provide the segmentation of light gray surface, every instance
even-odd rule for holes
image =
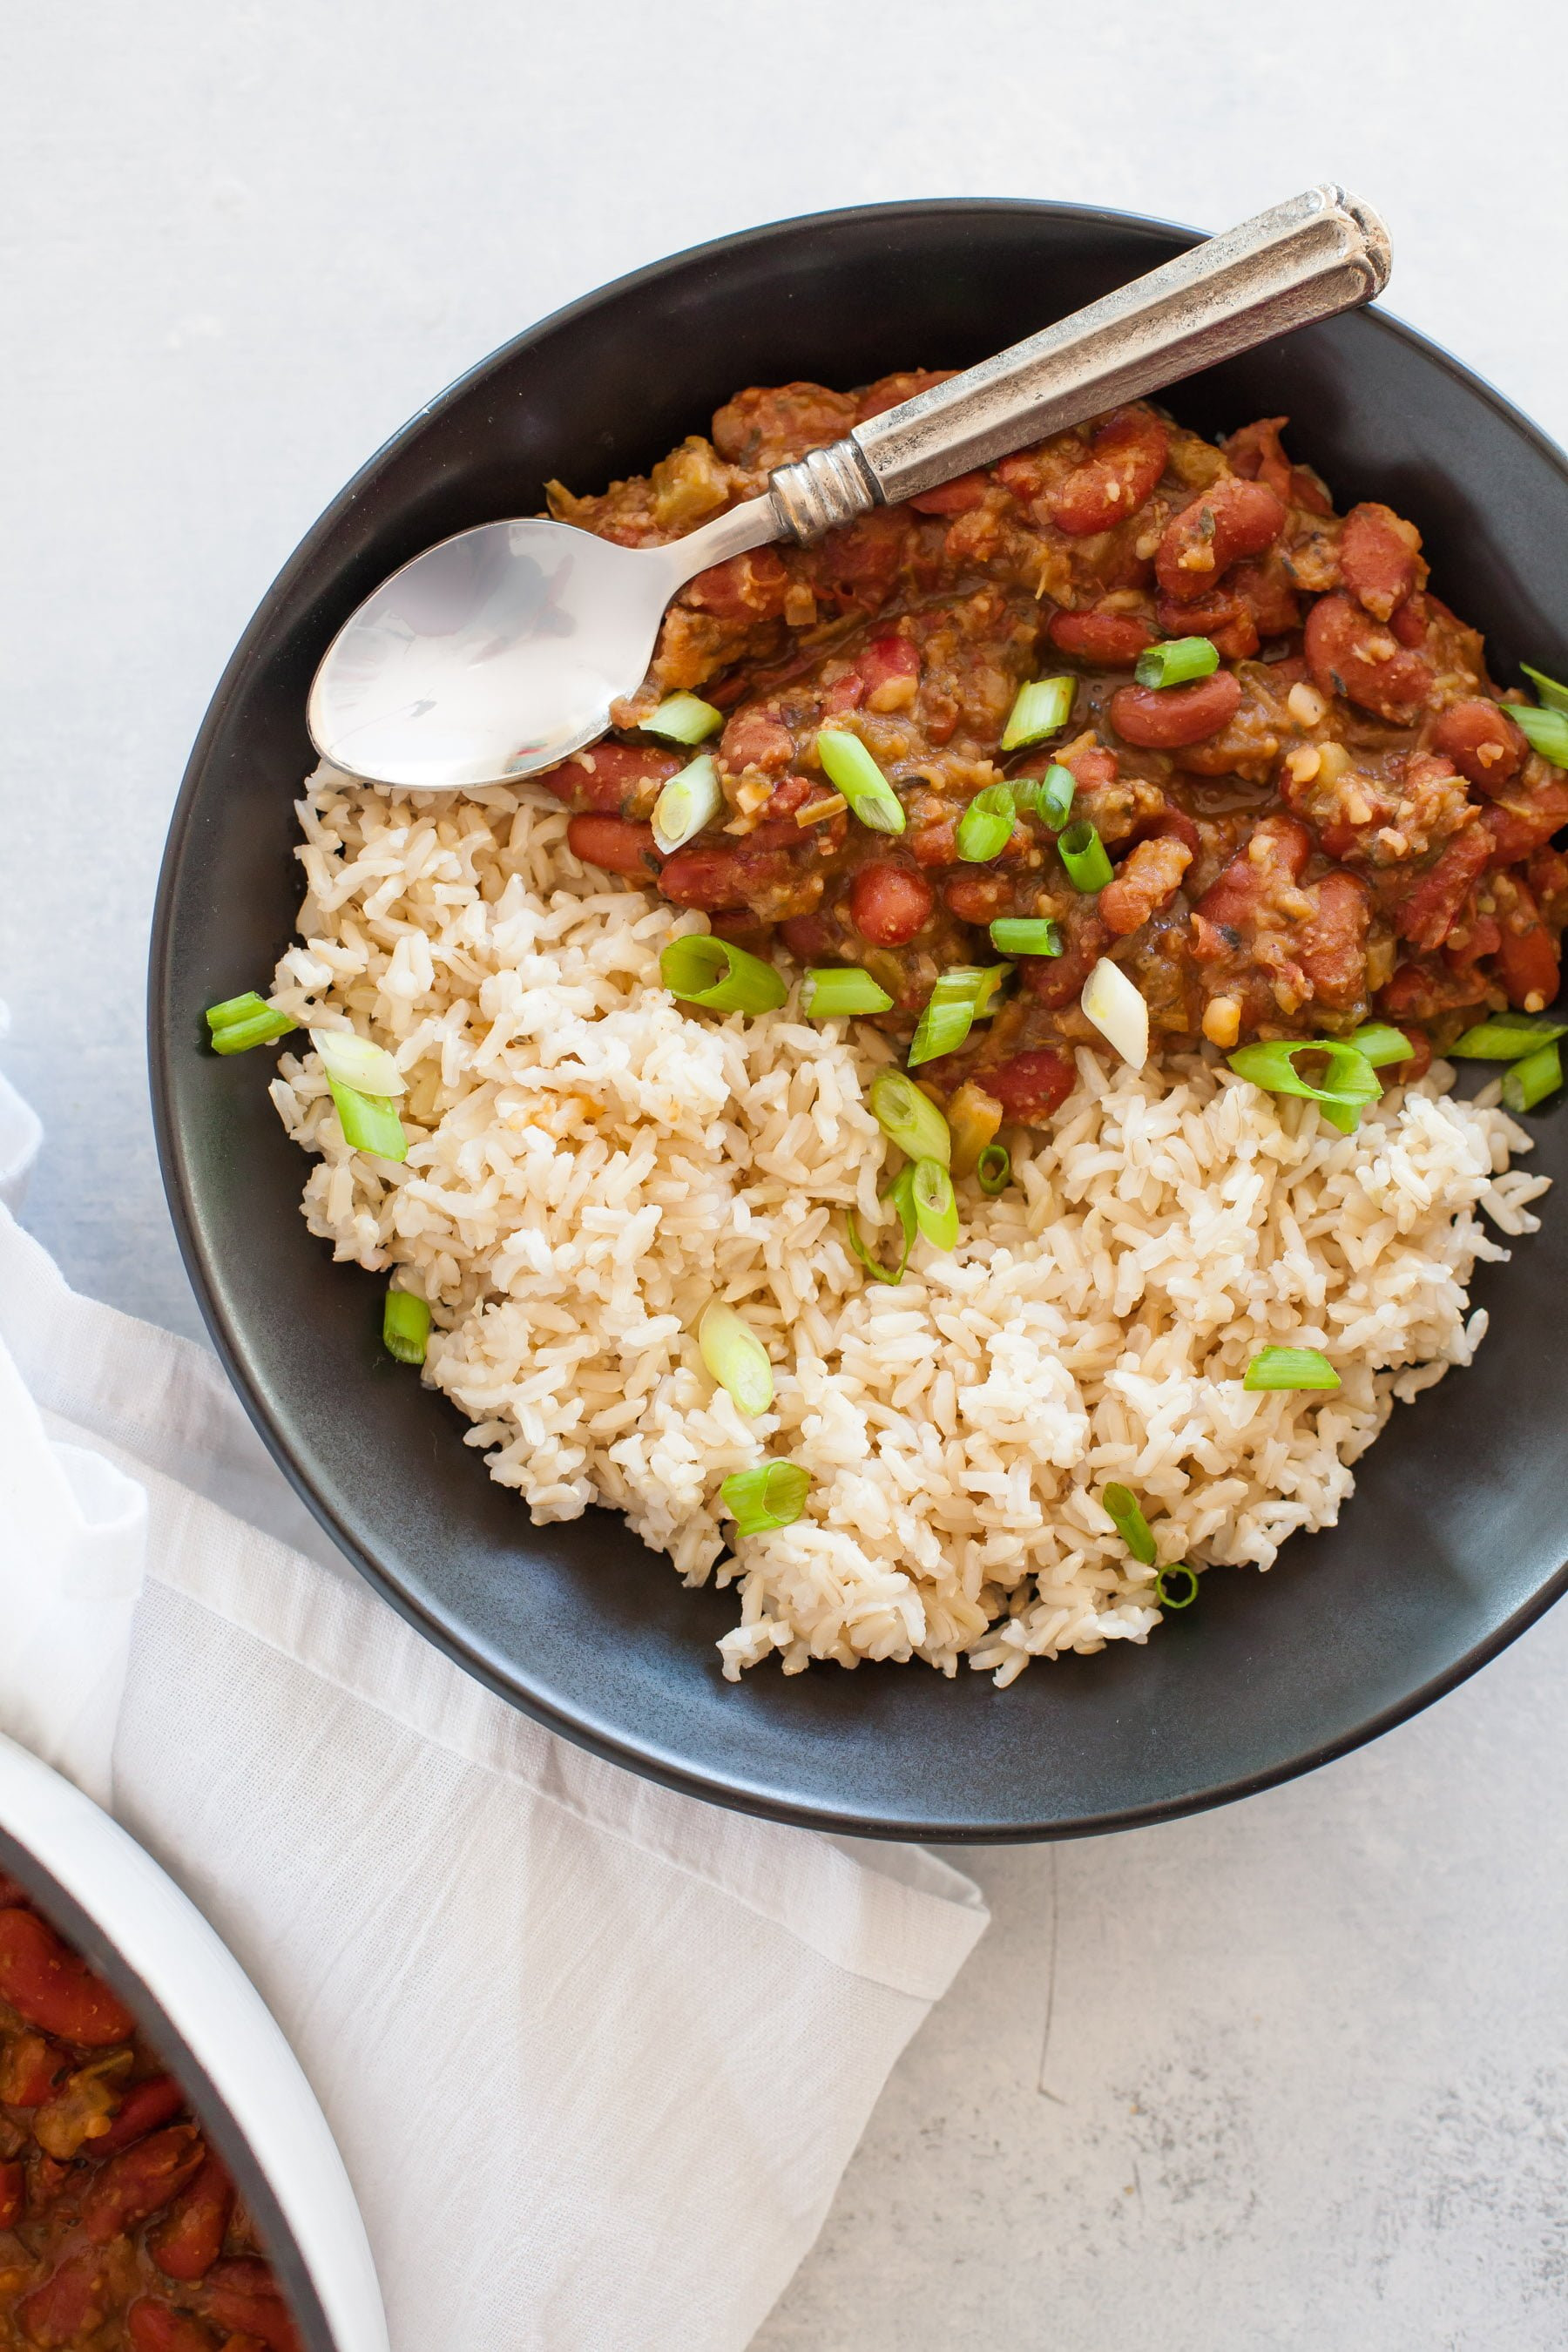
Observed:
[[[187,1330],[197,1328],[159,1193],[145,1104],[140,1015],[147,922],[162,835],[186,750],[226,654],[270,576],[348,473],[429,393],[531,319],[607,277],[710,234],[794,211],[893,195],[972,192],[1075,197],[1222,226],[1319,177],[1340,177],[1385,212],[1397,256],[1390,306],[1456,349],[1561,436],[1568,427],[1568,337],[1557,286],[1568,201],[1554,122],[1568,49],[1560,9],[1334,5],[1247,22],[1236,6],[1126,0],[1113,13],[931,1],[529,8],[514,0],[210,5],[154,0],[136,10],[31,10],[8,26],[0,221],[8,333],[0,396],[5,457],[0,991],[16,1014],[5,1060],[49,1127],[30,1220],[80,1287]],[[1208,2352],[1297,2346],[1533,2352],[1568,2341],[1563,1702],[1568,1623],[1561,1615],[1424,1720],[1309,1781],[1208,1819],[1091,1845],[972,1856],[997,1912],[991,1937],[892,2082],[816,2251],[757,2341],[763,2352],[925,2352],[962,2345]]]

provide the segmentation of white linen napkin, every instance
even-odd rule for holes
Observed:
[[[306,1519],[205,1350],[72,1295],[42,1249],[0,1208],[0,1724],[107,1801],[112,1741],[113,1811],[185,1887],[234,1948],[289,2033],[339,2138],[375,2252],[396,2352],[740,2352],[810,2244],[889,2067],[982,1933],[987,1916],[973,1884],[920,1849],[829,1840],[710,1808],[639,1780],[556,1739],[474,1684],[370,1593]],[[0,1078],[0,1197],[15,1197],[38,1129]]]

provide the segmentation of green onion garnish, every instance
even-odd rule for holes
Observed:
[[[720,1491],[723,1506],[735,1523],[736,1536],[745,1537],[767,1532],[791,1525],[801,1517],[812,1481],[810,1474],[798,1465],[775,1459],[731,1475],[722,1481]]]
[[[390,1052],[350,1030],[313,1029],[308,1034],[329,1078],[360,1094],[381,1099],[395,1098],[406,1091],[405,1081]]]
[[[253,992],[247,992],[208,1008],[205,1014],[214,1053],[226,1055],[242,1052],[282,1035],[298,1025],[294,1020]]]
[[[787,984],[774,967],[726,940],[708,934],[689,934],[670,941],[660,953],[660,971],[665,985],[675,997],[717,1011],[755,1013],[777,1008],[786,1001]]]
[[[1146,688],[1162,688],[1201,678],[1216,671],[1219,662],[1218,649],[1206,636],[1190,636],[1164,641],[1150,647],[1138,657],[1133,674],[1138,684]]]
[[[1549,1016],[1511,1012],[1493,1016],[1468,1030],[1445,1051],[1447,1058],[1514,1061],[1568,1034],[1568,1025]]]
[[[1269,1346],[1254,1356],[1242,1381],[1244,1389],[1250,1391],[1304,1390],[1337,1390],[1341,1385],[1340,1378],[1321,1350]]]
[[[934,1248],[950,1253],[957,1242],[959,1228],[958,1208],[951,1175],[942,1161],[932,1157],[916,1161],[911,1194],[919,1232]]]
[[[679,692],[666,698],[650,716],[639,722],[642,730],[680,744],[694,745],[703,740],[723,725],[723,712],[689,692]]]
[[[1146,1566],[1153,1566],[1157,1558],[1157,1549],[1147,1521],[1132,1491],[1123,1484],[1113,1483],[1106,1486],[1101,1497],[1103,1506],[1135,1559]]]
[[[728,1391],[739,1410],[751,1418],[767,1412],[774,1400],[773,1370],[766,1348],[742,1318],[724,1302],[715,1299],[707,1307],[699,1323],[697,1338],[702,1360],[712,1378]]]
[[[999,1195],[1013,1180],[1009,1150],[998,1142],[991,1142],[982,1150],[976,1163],[975,1175],[983,1192],[992,1198]]]
[[[1012,779],[1010,786],[1017,811],[1036,815],[1051,829],[1059,830],[1068,822],[1076,789],[1076,781],[1070,769],[1053,761],[1043,777]]]
[[[1554,765],[1568,770],[1568,709],[1508,705],[1508,715],[1519,724],[1533,749]]]
[[[916,1161],[908,1161],[879,1198],[893,1204],[902,1228],[902,1249],[897,1268],[889,1271],[873,1255],[862,1241],[853,1211],[845,1211],[851,1248],[866,1270],[878,1281],[894,1286],[901,1282],[916,1234],[917,1222],[912,1195]]]
[[[428,1303],[416,1293],[389,1287],[384,1306],[383,1338],[384,1348],[400,1361],[421,1365],[426,1360],[431,1317]]]
[[[1100,891],[1112,880],[1112,868],[1103,844],[1094,824],[1089,820],[1077,820],[1059,835],[1057,853],[1076,889],[1086,895]]]
[[[406,1160],[407,1139],[393,1103],[385,1097],[367,1096],[329,1075],[329,1086],[346,1144],[353,1150],[362,1150],[395,1163]]]
[[[1253,1044],[1228,1055],[1229,1065],[1238,1076],[1265,1090],[1310,1098],[1317,1102],[1332,1123],[1347,1133],[1355,1130],[1363,1108],[1381,1095],[1381,1083],[1369,1058],[1353,1045],[1341,1041],[1280,1041]],[[1328,1063],[1321,1087],[1300,1076],[1295,1058],[1303,1054],[1323,1054]]]
[[[895,835],[905,831],[905,813],[893,790],[863,741],[845,731],[828,730],[818,732],[815,744],[822,767],[858,820],[872,830]]]
[[[934,1103],[900,1071],[889,1069],[879,1073],[869,1088],[868,1104],[882,1131],[913,1160],[933,1160],[945,1168],[951,1166],[952,1140],[947,1120]]]
[[[711,822],[724,804],[715,761],[711,755],[700,754],[667,782],[660,793],[651,817],[655,847],[664,856],[671,855]]]
[[[1563,1077],[1559,1045],[1553,1041],[1514,1063],[1502,1079],[1501,1097],[1505,1108],[1517,1113],[1526,1112],[1563,1085]]]
[[[1187,1563],[1173,1563],[1162,1571],[1155,1579],[1155,1591],[1162,1606],[1168,1609],[1181,1609],[1190,1606],[1198,1595],[1198,1577]],[[1185,1580],[1184,1588],[1176,1583],[1174,1580]]]
[[[1548,709],[1568,711],[1568,688],[1528,664],[1521,663],[1521,667],[1535,686],[1542,704]],[[1510,715],[1518,716],[1514,706],[1504,706]]]
[[[940,975],[918,1023],[907,1059],[907,1066],[912,1067],[950,1053],[964,1041],[974,1020],[989,1016],[999,984],[1012,967],[1001,964],[989,968],[955,967]]]
[[[856,967],[810,968],[805,975],[800,999],[802,1013],[808,1019],[818,1020],[860,1014],[880,1013],[891,1009],[893,1000],[867,971]]]
[[[1415,1048],[1410,1038],[1388,1024],[1373,1022],[1357,1030],[1348,1041],[1375,1069],[1412,1058]]]
[[[989,933],[992,944],[1005,956],[1030,955],[1056,957],[1063,953],[1063,942],[1059,924],[1052,919],[999,918],[990,925]]]
[[[1063,729],[1071,714],[1077,681],[1071,675],[1053,677],[1025,685],[1018,693],[1001,737],[1001,750],[1010,752],[1037,743]]]
[[[956,828],[955,844],[958,857],[965,862],[983,863],[996,857],[1010,839],[1016,821],[1015,803],[1011,788],[1005,782],[984,788],[968,804]]]

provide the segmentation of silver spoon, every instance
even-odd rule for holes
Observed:
[[[1379,294],[1390,275],[1390,239],[1377,214],[1334,184],[1314,188],[1196,247],[1055,325],[857,426],[848,436],[773,473],[768,490],[666,546],[632,550],[552,520],[500,520],[463,531],[413,558],[365,601],[334,638],[315,676],[308,704],[308,728],[318,752],[348,773],[391,786],[435,789],[506,782],[546,768],[605,731],[613,702],[634,694],[647,675],[665,607],[688,580],[729,558],[778,539],[807,544],[879,503],[900,501],[1093,415]]]

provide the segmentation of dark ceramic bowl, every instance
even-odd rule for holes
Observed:
[[[151,1053],[163,1169],[186,1261],[215,1340],[265,1439],[310,1506],[381,1592],[469,1672],[573,1740],[688,1792],[796,1822],[894,1836],[1021,1840],[1094,1832],[1194,1810],[1255,1790],[1350,1749],[1421,1707],[1485,1662],[1556,1598],[1568,1573],[1568,1497],[1556,1451],[1568,1413],[1568,1361],[1557,1341],[1568,1286],[1568,1215],[1550,1209],[1544,1231],[1476,1284],[1494,1324],[1476,1366],[1395,1412],[1336,1529],[1291,1542],[1267,1580],[1243,1569],[1205,1577],[1201,1604],[1135,1647],[1033,1668],[1003,1695],[980,1675],[948,1682],[921,1666],[818,1667],[788,1681],[771,1666],[725,1685],[712,1643],[735,1614],[733,1595],[689,1591],[612,1515],[536,1530],[518,1497],[490,1483],[456,1412],[384,1356],[377,1339],[383,1282],[332,1264],[298,1213],[304,1164],[271,1109],[258,1060],[204,1054],[202,1008],[260,981],[289,940],[299,895],[291,800],[312,760],[303,717],[312,669],[340,623],[381,578],[428,543],[480,520],[538,510],[550,475],[585,488],[646,467],[742,384],[806,376],[846,387],[902,366],[967,363],[1085,304],[1196,240],[1159,223],[1054,205],[968,200],[867,208],[773,226],[698,249],[619,281],[516,339],[433,403],[374,457],[310,533],[268,595],[227,669],[195,745],[172,827],[158,900],[151,977]],[[1568,654],[1568,469],[1561,454],[1496,394],[1411,331],[1373,310],[1305,331],[1192,380],[1168,395],[1176,415],[1205,434],[1287,412],[1294,452],[1320,468],[1342,502],[1382,498],[1421,526],[1437,587],[1488,634],[1495,673],[1511,680],[1522,656],[1560,671]],[[1539,1116],[1537,1165],[1560,1177],[1568,1160],[1568,1119]]]

